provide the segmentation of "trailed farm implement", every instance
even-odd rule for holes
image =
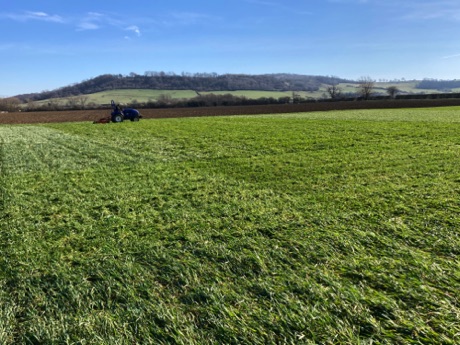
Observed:
[[[113,122],[117,123],[122,122],[125,120],[138,121],[142,116],[138,110],[130,108],[123,108],[118,104],[116,104],[114,100],[111,100],[112,111],[110,116],[105,117],[93,122],[94,123],[106,123]]]

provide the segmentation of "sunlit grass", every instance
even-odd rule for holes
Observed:
[[[458,344],[460,339],[458,291],[460,287],[459,191],[460,111],[456,109],[380,110],[300,114],[279,116],[170,119],[103,125],[83,123],[0,127],[1,208],[0,213],[0,344],[34,343],[123,344],[173,343],[186,344],[348,343],[415,344],[435,343]]]

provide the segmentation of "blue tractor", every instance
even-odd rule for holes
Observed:
[[[122,122],[125,120],[138,121],[142,117],[139,111],[135,109],[129,108],[124,108],[126,109],[121,108],[119,104],[118,105],[113,101],[115,100],[111,100],[111,104],[113,110],[111,114],[111,121],[114,122],[118,122],[116,123]]]

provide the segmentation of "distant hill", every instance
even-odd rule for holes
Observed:
[[[453,80],[447,80],[429,79],[425,79],[423,80],[417,84],[416,88],[425,90],[428,89],[435,89],[441,91],[449,91],[453,89],[457,89],[460,88],[460,80],[457,79]]]
[[[197,73],[193,74],[185,73],[178,75],[173,73],[155,72],[147,72],[143,75],[131,73],[129,76],[106,74],[78,83],[53,90],[36,93],[16,95],[22,101],[37,101],[54,98],[60,98],[91,94],[104,91],[118,89],[141,89],[164,90],[180,90],[211,91],[255,90],[266,91],[318,91],[322,84],[343,83],[352,83],[352,81],[336,77],[289,74],[268,74],[258,75],[236,74]]]

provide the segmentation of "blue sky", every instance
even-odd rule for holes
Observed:
[[[142,73],[146,71],[241,73],[255,74],[284,72],[314,75],[330,75],[354,79],[367,76],[377,80],[398,78],[415,79],[429,78],[450,79],[460,78],[460,0],[217,0],[209,1],[171,0],[167,1],[141,0],[85,0],[73,1],[51,0],[1,0],[0,11],[0,65],[2,69],[1,97],[58,88],[106,73],[117,74]]]

